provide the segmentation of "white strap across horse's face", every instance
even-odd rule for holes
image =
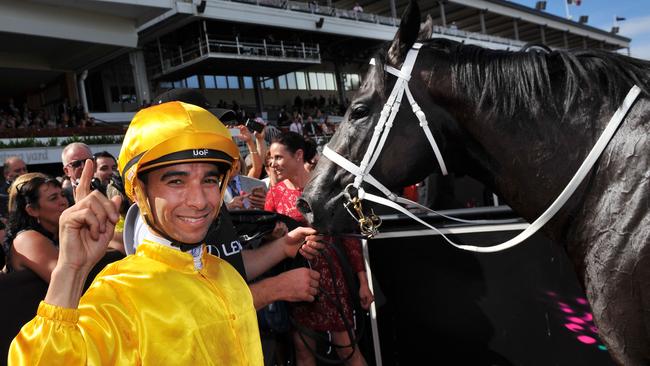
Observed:
[[[448,175],[446,166],[436,142],[428,127],[426,116],[413,97],[407,86],[422,43],[415,43],[409,51],[400,71],[388,65],[384,67],[385,71],[394,75],[398,78],[381,112],[380,117],[376,125],[368,147],[361,162],[359,167],[325,145],[323,155],[355,176],[355,179],[351,186],[357,189],[359,199],[363,199],[365,193],[361,186],[364,180],[378,189],[392,201],[396,201],[397,197],[392,192],[370,175],[370,171],[376,162],[384,146],[386,140],[400,107],[402,98],[405,92],[413,111],[419,121],[419,125],[423,130],[434,152],[443,175]],[[374,59],[371,59],[370,64],[374,65]],[[346,192],[350,189],[349,185]]]

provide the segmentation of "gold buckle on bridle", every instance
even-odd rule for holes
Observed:
[[[381,218],[375,214],[371,208],[369,215],[364,214],[361,201],[357,194],[350,194],[350,187],[355,188],[351,185],[348,185],[345,190],[345,195],[348,201],[344,203],[344,206],[350,215],[358,222],[361,234],[369,238],[371,238],[378,234],[378,229],[381,225]]]

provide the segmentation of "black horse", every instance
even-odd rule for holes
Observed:
[[[650,63],[598,50],[582,50],[543,52],[517,52],[490,50],[442,39],[431,39],[431,18],[421,25],[419,7],[411,1],[395,38],[385,51],[377,55],[329,147],[357,165],[361,161],[387,97],[396,82],[396,77],[385,72],[386,65],[400,69],[408,51],[418,39],[424,43],[411,74],[409,87],[425,114],[450,171],[471,175],[499,194],[519,214],[530,221],[538,217],[562,190],[590,150],[630,88],[636,84],[643,90],[603,153],[572,197],[544,228],[548,237],[565,246],[579,276],[592,307],[600,334],[615,361],[625,365],[650,365],[650,172],[647,167],[650,156],[650,102],[649,97]],[[439,168],[430,146],[404,97],[393,128],[371,174],[391,190],[418,182]],[[343,206],[343,190],[355,177],[326,158],[321,158],[299,206],[317,229],[331,232],[353,230],[353,222]]]

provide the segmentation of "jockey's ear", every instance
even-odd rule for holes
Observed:
[[[397,68],[401,67],[402,62],[403,62],[408,51],[418,38],[420,31],[420,10],[416,1],[411,0],[400,22],[400,26],[388,51],[388,63]]]

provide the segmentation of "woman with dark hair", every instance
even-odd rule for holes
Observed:
[[[28,173],[16,178],[9,190],[9,223],[3,246],[6,256],[6,267],[8,272],[30,269],[45,281],[49,283],[52,271],[56,265],[58,258],[58,235],[59,219],[63,211],[68,207],[68,203],[62,192],[61,185],[57,180],[40,173]]]
[[[374,298],[369,288],[359,240],[343,239],[340,243],[341,251],[334,248],[334,242],[327,246],[324,254],[310,261],[311,268],[321,274],[319,294],[314,302],[293,304],[291,308],[292,316],[301,327],[320,332],[331,332],[332,343],[341,346],[337,349],[340,359],[347,360],[345,365],[366,365],[365,360],[357,345],[352,345],[348,331],[354,332],[353,308],[351,291],[358,291],[348,288],[341,263],[346,259],[359,281],[358,298],[363,308],[368,309]],[[311,168],[317,158],[316,144],[297,133],[288,132],[275,139],[270,147],[271,165],[277,176],[278,183],[270,189],[266,197],[265,210],[276,212],[289,216],[304,225],[308,225],[295,204],[309,180]],[[312,353],[316,348],[315,340],[305,335],[301,335],[297,329],[293,336],[296,352],[297,365],[315,365],[315,359]],[[344,254],[346,258],[340,259],[338,253]],[[326,240],[333,241],[329,236]],[[331,258],[330,264],[326,258]]]

